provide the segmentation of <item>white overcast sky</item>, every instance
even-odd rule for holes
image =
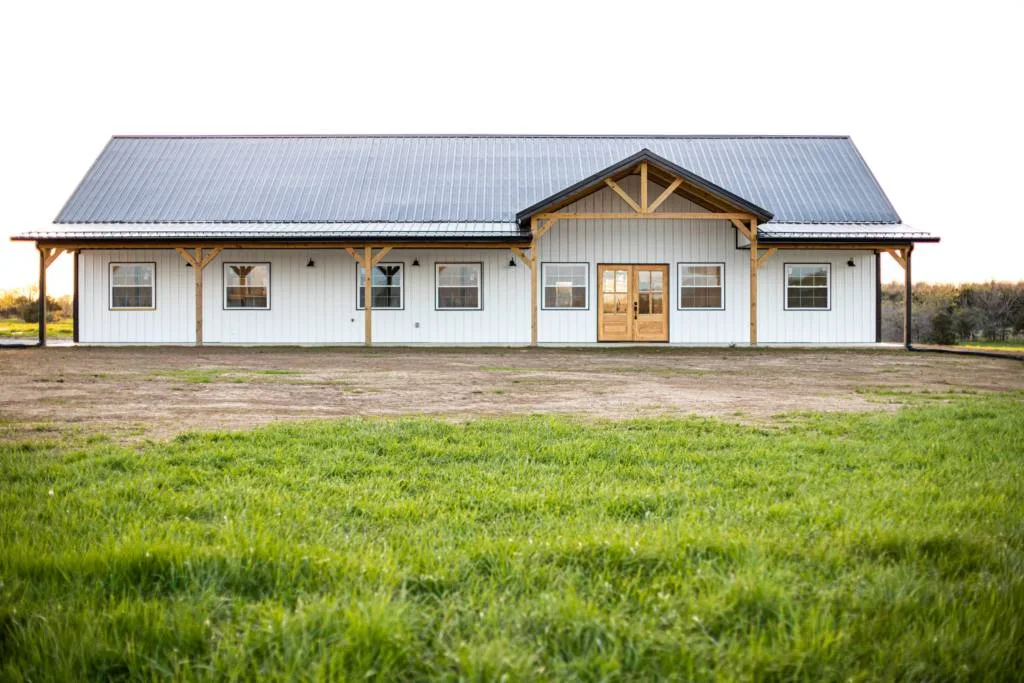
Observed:
[[[414,2],[191,2],[90,2],[6,2],[0,10],[3,151],[0,157],[0,290],[35,282],[38,260],[32,246],[8,242],[10,233],[47,227],[111,134],[363,133],[581,133],[851,134],[905,223],[941,235],[940,245],[923,245],[915,252],[914,281],[1024,280],[1024,223],[1016,206],[1023,186],[1024,2],[694,2]],[[63,255],[49,271],[51,292],[70,292],[70,259]],[[903,277],[888,257],[882,274],[887,280]]]

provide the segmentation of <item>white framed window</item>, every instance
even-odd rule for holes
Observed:
[[[372,306],[374,310],[381,309],[391,309],[398,310],[404,307],[403,289],[404,279],[404,263],[380,263],[373,267],[371,275]],[[358,280],[357,309],[365,309],[365,269],[361,265],[357,268]]]
[[[109,264],[110,300],[110,310],[155,310],[155,262],[143,262],[127,263],[113,262]]]
[[[679,263],[678,268],[679,290],[678,308],[682,310],[724,310],[724,263]]]
[[[224,309],[266,310],[270,309],[270,263],[224,263]]]
[[[482,310],[482,263],[436,263],[435,268],[436,296],[435,310]]]
[[[785,279],[785,310],[830,310],[830,264],[807,264],[785,263],[784,267]]]
[[[588,309],[588,285],[589,263],[542,263],[543,298],[542,303],[542,309]]]

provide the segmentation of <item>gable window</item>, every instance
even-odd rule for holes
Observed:
[[[110,309],[115,310],[151,310],[155,308],[155,263],[110,263]]]
[[[372,309],[401,309],[403,305],[403,263],[382,263],[373,267],[371,274]],[[365,309],[365,268],[358,266],[358,286],[357,309]]]
[[[718,263],[680,263],[679,268],[679,309],[705,309],[720,310],[724,309],[724,264]]]
[[[270,309],[270,263],[224,263],[224,283],[225,287],[224,304],[225,309]]]
[[[828,310],[830,306],[830,264],[785,264],[786,289],[785,310]]]
[[[436,285],[436,309],[441,310],[478,310],[482,308],[481,284],[482,263],[439,263],[435,265]]]
[[[588,274],[589,266],[585,263],[543,263],[542,268],[543,296],[543,309],[586,309],[588,305]]]

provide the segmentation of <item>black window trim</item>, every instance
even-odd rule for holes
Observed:
[[[546,262],[541,262],[541,267],[539,275],[540,281],[540,298],[541,310],[564,311],[589,311],[591,307],[591,287],[590,283],[591,277],[591,263],[587,262],[553,261]],[[548,265],[581,265],[586,267],[586,307],[546,307],[544,291],[545,291],[544,268]]]
[[[484,310],[484,265],[483,261],[435,261],[433,265],[434,279],[433,285],[434,291],[434,310],[437,312],[475,312]],[[479,266],[480,277],[479,284],[479,306],[475,308],[440,308],[438,305],[439,301],[438,292],[438,266],[443,266],[446,265],[475,265]]]
[[[273,281],[271,261],[224,261],[221,268],[222,282],[221,286],[222,292],[222,310],[236,312],[240,311],[257,312],[271,311],[273,299]],[[266,265],[268,270],[267,301],[267,307],[227,307],[227,276],[226,269],[233,265]]]
[[[377,263],[374,267],[385,265],[400,265],[402,268],[402,280],[400,288],[401,307],[379,307],[375,306],[371,309],[375,312],[378,311],[404,311],[406,302],[405,293],[405,289],[407,269],[405,261],[389,261]],[[363,306],[359,306],[359,292],[364,284],[363,278],[359,278],[359,272],[362,267],[358,262],[355,269],[357,282],[356,283],[355,298],[356,310],[361,311],[365,310],[365,301]]]
[[[816,261],[812,262],[784,262],[782,273],[783,295],[783,308],[785,312],[831,312],[833,301],[832,284],[832,263]],[[826,293],[828,306],[824,308],[791,308],[788,304],[788,291],[789,287],[788,280],[787,267],[796,265],[819,266],[825,266],[827,278]]]
[[[157,265],[155,261],[110,261],[107,268],[108,286],[108,311],[115,312],[144,312],[157,310]],[[153,269],[152,300],[152,306],[148,307],[115,307],[113,304],[113,265],[152,265]]]
[[[676,275],[677,283],[675,289],[675,293],[677,300],[677,311],[692,311],[700,312],[717,311],[726,311],[726,263],[723,261],[711,262],[713,261],[679,261],[676,265]],[[682,307],[682,280],[681,267],[690,265],[717,265],[721,267],[721,307]]]

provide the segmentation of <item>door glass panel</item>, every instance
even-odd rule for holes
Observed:
[[[638,296],[638,314],[647,314],[651,313],[651,294],[642,291]]]
[[[615,271],[615,292],[628,293],[628,271],[624,270]]]
[[[663,295],[660,293],[652,293],[651,296],[651,312],[654,314],[662,314],[664,309],[663,306]]]
[[[605,270],[602,277],[602,292],[615,292],[615,271]]]
[[[660,292],[664,291],[663,276],[663,272],[659,270],[650,272],[651,280],[651,291]]]
[[[650,290],[651,279],[651,275],[650,271],[638,271],[638,288],[640,292],[646,292]]]

